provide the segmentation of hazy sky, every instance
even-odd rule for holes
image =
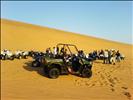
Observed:
[[[132,36],[133,38],[132,31],[132,27],[133,19],[132,21],[133,6],[133,2],[131,1],[80,1],[32,1],[2,1],[1,4],[1,17],[3,18],[15,20],[30,23],[49,27],[78,33],[107,39],[112,40],[128,43],[132,44]]]

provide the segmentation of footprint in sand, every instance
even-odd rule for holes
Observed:
[[[95,86],[94,82],[93,84],[89,84],[89,87],[91,87]]]
[[[90,84],[86,82],[85,84],[86,86],[90,86]]]
[[[117,82],[115,83],[121,83],[119,79],[116,77],[112,78]]]
[[[101,73],[101,77],[103,81],[105,78]]]
[[[112,84],[109,85],[112,87],[114,87],[114,85]]]
[[[97,75],[97,73],[94,74]]]
[[[117,77],[114,77],[115,80],[118,80]]]
[[[127,90],[129,88],[127,87],[120,87],[123,89]]]
[[[106,81],[104,81],[105,86],[109,85],[108,84],[108,82]]]
[[[101,71],[98,71],[98,73],[101,73]]]
[[[127,96],[128,99],[131,100],[131,96],[132,97],[130,93],[131,92],[123,92],[124,95]]]
[[[102,86],[104,85],[103,82],[99,81],[99,85]]]
[[[105,77],[106,75],[109,79],[111,76],[111,75],[107,73],[105,73]]]
[[[110,78],[111,76],[109,73],[108,77]]]
[[[76,79],[74,83],[75,85],[80,86],[81,84],[80,85],[80,80],[78,79]]]
[[[113,88],[111,88],[111,91],[114,92],[116,90]]]
[[[108,79],[110,83],[115,84],[114,80],[111,78]]]

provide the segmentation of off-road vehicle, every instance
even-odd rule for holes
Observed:
[[[53,57],[41,56],[36,57],[36,59],[32,62],[32,66],[35,67],[40,66],[42,65],[44,70],[45,76],[46,74],[49,78],[53,78],[54,79],[59,77],[59,75],[67,74],[71,74],[76,75],[83,77],[91,77],[92,73],[91,69],[92,67],[92,61],[89,61],[84,58],[80,57],[81,56],[76,56],[78,52],[78,50],[76,46],[72,44],[66,44],[59,43],[56,47],[60,48],[60,47],[65,49],[68,50],[66,54],[62,54],[58,53],[59,54]],[[74,52],[70,49],[72,48],[75,49],[76,52]]]
[[[3,60],[9,60],[7,59],[11,60],[14,60],[14,55],[10,50],[6,50],[6,49],[2,51],[1,50],[0,58]]]

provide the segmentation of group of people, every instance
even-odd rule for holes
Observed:
[[[120,54],[119,50],[111,49],[107,49],[103,50],[94,50],[94,51],[87,54],[85,54],[83,50],[79,50],[77,54],[74,55],[79,56],[83,58],[97,60],[97,59],[102,60],[103,60],[103,63],[106,64],[116,64],[116,62],[121,62],[119,61],[124,60],[125,56],[121,53]],[[53,47],[53,50],[50,49],[52,48],[47,48],[46,50],[46,54],[51,55],[53,55],[55,58],[58,54],[59,57],[59,55],[64,56],[69,55],[67,53],[67,49],[63,48],[63,47],[59,49],[59,47]]]
[[[82,58],[95,60],[99,59],[97,60],[103,60],[103,63],[106,64],[116,64],[116,62],[121,62],[119,61],[124,60],[125,56],[121,53],[120,54],[119,50],[111,49],[107,49],[103,50],[94,50],[94,51],[87,54],[85,54],[83,50],[79,50],[77,54],[74,55],[77,56],[78,56]],[[70,54],[68,54],[67,49],[63,47],[61,48],[57,47],[53,47],[52,50],[50,47],[46,49],[45,53],[42,54],[41,52],[41,55],[46,55],[46,56],[58,58],[59,57],[66,57],[68,56],[69,58]],[[37,53],[34,53],[26,51],[17,50],[14,54],[9,50],[5,50],[7,49],[1,51],[1,58],[4,57],[5,57],[5,54],[8,58],[12,56],[13,56],[17,58],[24,56],[24,57],[30,55],[30,54],[34,54],[34,55]]]
[[[119,50],[111,49],[106,49],[104,50],[97,50],[99,51],[95,50],[93,52],[89,53],[89,56],[94,58],[97,59],[103,60],[103,63],[106,64],[114,64],[115,66],[116,62],[121,62],[119,61],[124,60],[125,56],[121,53],[120,54]]]
[[[67,54],[67,48],[66,50],[63,46],[60,50],[59,47],[53,47],[53,49],[50,48],[50,47],[46,49],[46,55],[55,57],[60,55],[61,56],[66,56]]]

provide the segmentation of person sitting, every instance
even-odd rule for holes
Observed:
[[[78,56],[82,58],[85,58],[85,55],[83,50],[79,50],[78,52]]]
[[[63,55],[64,53],[64,47],[62,47],[60,51],[60,55]]]
[[[53,47],[53,56],[56,57],[57,53],[57,48],[55,47]]]
[[[50,47],[46,49],[46,56],[51,57],[52,56],[52,52]]]
[[[79,58],[78,57],[74,55],[72,58],[72,68],[74,72],[78,72],[80,68],[81,64],[80,65]]]

